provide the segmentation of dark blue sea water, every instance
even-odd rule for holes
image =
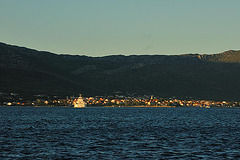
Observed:
[[[17,107],[0,107],[0,159],[101,159],[200,159],[240,159],[240,109],[226,108],[213,108],[209,109],[199,108],[78,108],[80,109],[55,107],[51,108]]]

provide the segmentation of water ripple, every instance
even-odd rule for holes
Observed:
[[[86,108],[82,109],[66,108],[48,108],[0,107],[0,121],[1,125],[0,132],[0,158],[3,159],[97,159],[240,159],[240,109],[224,109],[215,108],[211,109],[189,108]]]

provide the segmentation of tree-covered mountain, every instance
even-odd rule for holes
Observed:
[[[219,54],[207,55],[194,54],[174,55],[169,56],[165,55],[133,55],[129,56],[117,55],[101,57],[93,57],[69,55],[61,55],[15,46],[0,43],[0,92],[16,92],[22,94],[42,94],[65,95],[71,95],[81,93],[85,95],[97,95],[112,94],[118,90],[124,93],[129,92],[140,94],[152,94],[162,96],[169,96],[184,97],[188,96],[196,98],[215,99],[239,99],[240,95],[240,51],[227,51]]]

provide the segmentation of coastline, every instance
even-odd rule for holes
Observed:
[[[136,106],[116,106],[112,105],[114,106],[100,106],[103,107],[132,107],[145,108],[151,108],[149,107],[156,108],[174,108],[177,106],[152,106],[148,105]]]
[[[91,106],[81,107],[84,108],[204,108],[208,109],[213,108],[240,108],[240,107],[230,106],[232,107],[226,107],[212,106],[208,108],[207,107],[191,106],[164,106],[166,105],[160,106],[152,106],[148,105],[136,106],[116,106],[112,105],[114,106]],[[5,105],[1,105],[0,107],[35,107],[36,108],[44,107],[48,108],[55,107],[72,108],[75,108],[71,106],[53,106],[55,105],[45,106],[46,105],[40,106],[36,105],[36,106],[33,105],[29,106],[31,105],[25,106],[21,105],[21,106],[20,105],[12,106]]]

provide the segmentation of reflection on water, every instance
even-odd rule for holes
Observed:
[[[34,159],[38,158],[47,159],[63,159],[67,158],[84,159],[92,158],[95,159],[135,159],[133,158],[142,159],[169,159],[173,158],[192,159],[227,159],[229,158],[240,159],[240,109],[218,108],[205,109],[203,108],[81,108],[77,109],[73,108],[46,108],[16,107],[0,107],[0,121],[1,125],[0,132],[0,159],[10,158],[14,159],[21,158]]]

